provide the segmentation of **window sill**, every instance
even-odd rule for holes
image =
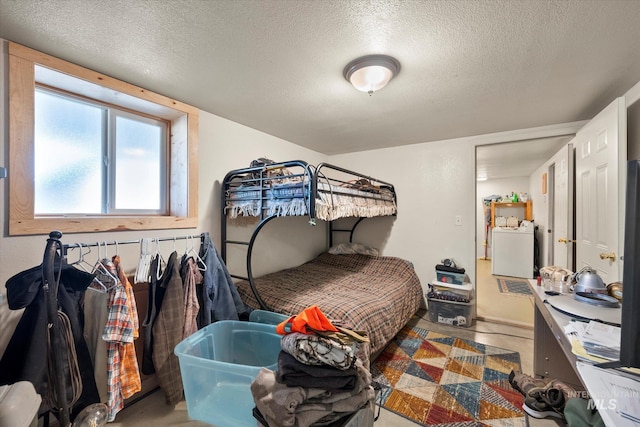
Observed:
[[[118,216],[116,217],[52,217],[16,220],[9,221],[10,235],[24,235],[47,234],[52,230],[59,230],[64,233],[93,232],[103,232],[118,231],[164,229],[189,228],[196,228],[198,224],[198,217],[156,216]]]

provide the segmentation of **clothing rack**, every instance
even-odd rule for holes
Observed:
[[[81,242],[62,244],[62,248],[65,255],[67,250],[80,247],[90,247],[113,246],[132,244],[140,244],[144,239],[133,239],[131,240],[125,240],[103,241],[99,241],[87,243]],[[191,239],[199,239],[203,237],[204,233],[196,235],[192,235],[168,237],[158,238],[150,238],[151,242],[169,241],[173,241]],[[58,232],[62,237],[62,233]]]
[[[137,239],[120,241],[81,243],[61,244],[62,235],[60,231],[55,230],[50,232],[45,248],[42,265],[44,298],[47,309],[47,320],[52,348],[57,349],[62,346],[62,341],[60,321],[57,314],[58,308],[57,294],[58,296],[59,277],[56,273],[55,263],[57,259],[64,258],[67,254],[68,249],[83,247],[97,247],[115,245],[140,244],[143,239]],[[62,351],[53,351],[53,371],[55,378],[60,379],[52,385],[55,389],[57,396],[62,396],[62,402],[58,402],[58,419],[61,427],[70,427],[70,408],[66,398],[66,383],[64,379],[64,364]],[[154,242],[180,240],[202,238],[204,233],[196,235],[166,237],[149,239]],[[48,425],[48,416],[46,423]]]

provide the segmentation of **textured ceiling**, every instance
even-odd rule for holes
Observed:
[[[560,137],[546,138],[520,142],[516,142],[478,146],[476,150],[476,170],[477,176],[485,176],[489,179],[501,179],[515,177],[528,177],[547,161],[572,139],[572,136],[564,136]]]
[[[312,149],[331,154],[469,136],[588,119],[640,80],[640,1],[559,1],[477,0],[448,1],[304,0],[46,0],[0,0],[0,36],[185,102],[206,111]],[[402,63],[402,71],[386,88],[371,97],[352,88],[342,77],[343,66],[356,57],[375,53],[390,54]]]

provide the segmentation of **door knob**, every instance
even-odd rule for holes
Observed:
[[[560,243],[575,243],[576,241],[577,240],[572,240],[565,238],[559,238],[558,241]]]
[[[610,252],[612,253],[600,253],[600,257],[602,260],[609,259],[613,262],[616,258],[616,256],[614,252]]]

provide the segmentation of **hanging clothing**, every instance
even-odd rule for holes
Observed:
[[[184,318],[183,339],[195,333],[198,329],[197,318],[200,307],[197,296],[197,292],[196,288],[197,284],[202,282],[203,278],[197,264],[191,256],[182,261],[181,270],[181,276],[184,288]]]
[[[107,406],[109,411],[108,418],[109,422],[113,421],[120,410],[124,408],[124,400],[122,384],[122,377],[123,355],[122,347],[127,343],[133,344],[134,337],[133,330],[133,323],[131,319],[127,293],[124,286],[117,277],[117,271],[112,261],[106,259],[101,262],[109,273],[115,277],[115,285],[110,286],[108,306],[108,318],[101,338],[107,342],[107,362],[108,366],[107,379]]]
[[[122,364],[121,369],[120,376],[122,391],[122,398],[127,399],[142,389],[139,369],[134,342],[126,342],[120,346]],[[124,288],[127,296],[127,303],[129,307],[129,315],[132,324],[134,341],[139,337],[139,323],[137,307],[133,288],[121,267],[119,255],[115,255],[112,260],[116,268],[117,276]]]
[[[248,312],[226,267],[221,257],[217,251],[210,237],[209,233],[203,233],[201,240],[201,244],[199,256],[203,261],[206,267],[203,275],[204,277],[202,289],[202,296],[198,299],[203,302],[198,319],[198,325],[201,328],[215,321],[222,320],[238,320],[240,315]]]
[[[31,382],[40,396],[45,396],[49,387],[47,371],[47,326],[48,322],[44,291],[42,266],[38,266],[17,274],[9,279],[6,284],[9,308],[13,310],[25,309],[8,344],[0,363],[0,385],[11,384],[22,380]],[[57,294],[49,297],[57,298],[58,308],[68,316],[77,357],[82,385],[82,391],[80,397],[70,410],[70,417],[72,421],[82,409],[91,404],[100,402],[90,355],[83,334],[83,321],[84,313],[80,302],[87,288],[93,279],[93,275],[58,261],[55,266],[56,277],[60,269],[60,280]],[[70,381],[67,377],[67,395],[71,395]],[[68,372],[69,364],[64,356],[65,371]],[[54,409],[42,406],[43,411]],[[63,351],[54,347],[51,351]]]
[[[106,342],[102,339],[103,330],[108,318],[108,306],[109,294],[105,292],[96,291],[89,287],[85,293],[84,298],[84,312],[91,314],[84,318],[84,336],[91,358],[93,364],[95,381],[99,394],[101,403],[105,403],[108,401],[107,390],[107,372],[108,370]]]
[[[157,274],[160,263],[159,256],[155,256],[152,260],[149,270],[151,272],[148,278],[148,299],[147,312],[143,324],[144,341],[143,346],[143,353],[141,370],[143,374],[148,375],[155,373],[155,369],[153,363],[153,335],[152,328],[157,316],[158,310],[162,302],[165,288],[160,288],[158,285],[159,278]]]
[[[164,391],[167,405],[174,405],[183,399],[183,387],[178,358],[174,353],[175,346],[182,340],[184,325],[184,296],[182,280],[180,275],[176,252],[174,251],[169,258],[164,272],[157,285],[158,289],[163,289],[162,303],[157,308],[157,317],[152,327],[153,342],[152,349],[153,364],[160,386]]]

